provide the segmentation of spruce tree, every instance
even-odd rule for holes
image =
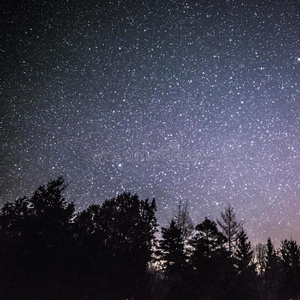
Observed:
[[[186,257],[182,229],[177,225],[173,219],[172,219],[169,225],[169,227],[165,228],[163,227],[161,231],[162,233],[162,238],[159,245],[159,255],[161,260],[163,264],[163,269],[165,270],[165,274],[167,278],[171,278],[175,276],[180,274],[185,269],[186,265]]]
[[[193,249],[191,260],[193,282],[195,291],[200,295],[201,294],[208,298],[217,299],[224,299],[228,291],[227,290],[230,285],[231,278],[233,274],[233,266],[229,252],[225,249],[226,237],[219,231],[215,222],[205,218],[205,221],[196,226],[196,235],[190,242]]]
[[[280,286],[281,279],[282,275],[280,269],[280,261],[270,237],[267,239],[266,248],[266,266],[264,274],[264,294],[266,299],[272,299],[277,297]]]
[[[249,267],[253,257],[253,252],[251,249],[251,242],[249,241],[247,236],[243,228],[242,228],[238,235],[237,239],[237,243],[235,253],[235,258],[237,262],[238,272],[238,273],[245,272],[246,272]]]
[[[300,296],[300,248],[295,240],[289,239],[291,240],[286,240],[282,241],[280,248],[280,253],[282,264],[282,282],[280,292],[282,298],[292,299],[296,299],[299,294]]]
[[[236,262],[237,273],[237,277],[235,283],[235,292],[236,299],[255,299],[256,293],[256,278],[255,265],[253,262],[253,252],[251,249],[251,243],[248,238],[243,228],[242,228],[238,235],[236,248],[234,254],[234,258]]]

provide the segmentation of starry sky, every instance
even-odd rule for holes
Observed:
[[[265,242],[269,235],[276,244],[285,238],[292,238],[300,242],[300,75],[300,34],[298,1],[290,0],[212,0],[190,1],[166,0],[83,1],[27,0],[20,2],[4,0],[1,4],[0,24],[1,28],[0,145],[0,205],[32,192],[40,185],[62,174],[69,184],[66,194],[67,199],[75,202],[77,210],[81,210],[94,203],[100,203],[124,191],[136,192],[142,199],[155,197],[157,201],[159,225],[166,226],[180,201],[188,201],[191,215],[196,225],[206,218],[216,219],[228,204],[232,204],[239,220],[244,219],[246,232],[253,243]]]

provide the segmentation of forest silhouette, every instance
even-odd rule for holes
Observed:
[[[94,204],[82,211],[76,212],[74,203],[69,202],[64,198],[65,182],[61,176],[41,186],[29,197],[20,198],[15,201],[4,204],[0,212],[0,299],[171,299],[240,300],[247,299],[272,300],[299,299],[300,293],[300,248],[295,240],[291,239],[282,241],[279,247],[275,248],[270,238],[263,244],[252,246],[248,238],[243,222],[238,221],[232,206],[227,206],[216,221],[207,218],[195,226],[190,217],[187,203],[181,203],[167,227],[162,227],[159,234],[156,214],[157,208],[155,199],[140,200],[138,196],[128,193],[124,193],[99,205]]]

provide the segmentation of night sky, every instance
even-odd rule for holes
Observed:
[[[191,214],[195,225],[203,221],[206,216],[215,220],[228,204],[232,204],[239,220],[244,219],[246,232],[253,243],[266,242],[269,235],[276,244],[285,238],[300,239],[300,34],[298,1],[261,0],[245,1],[240,0],[182,1],[153,0],[111,1],[20,1],[18,5],[12,1],[4,0],[0,10],[1,37],[0,136],[0,205],[32,192],[39,186],[62,174],[69,184],[66,194],[67,200],[74,201],[78,210],[113,197],[124,191],[136,192],[142,199],[155,197],[157,201],[159,225],[166,226],[179,202],[188,200]]]

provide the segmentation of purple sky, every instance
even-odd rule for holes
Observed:
[[[30,193],[38,186],[62,174],[69,183],[67,198],[80,210],[93,203],[100,203],[124,191],[136,192],[141,198],[156,197],[159,222],[163,227],[168,223],[179,201],[188,201],[195,225],[203,221],[206,216],[215,220],[228,203],[232,204],[239,219],[244,219],[246,231],[253,243],[266,242],[269,235],[277,245],[281,239],[292,237],[300,243],[300,75],[300,37],[299,12],[296,8],[297,1],[234,1],[87,1],[42,1],[37,2],[27,0],[16,6],[9,0],[1,4],[1,55],[2,59],[0,94],[0,204]]]

